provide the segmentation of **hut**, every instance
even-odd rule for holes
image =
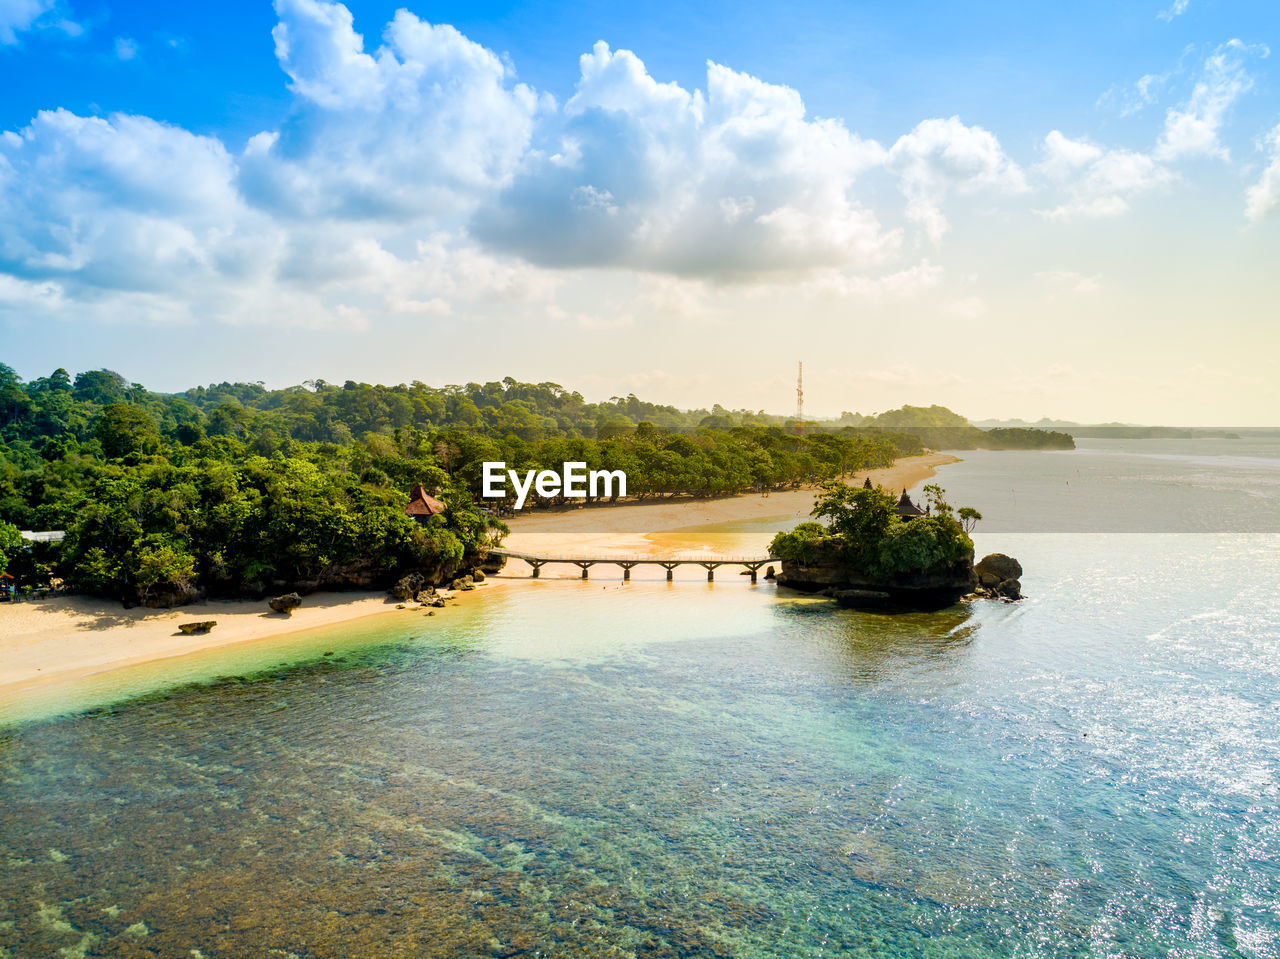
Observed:
[[[420,523],[424,524],[433,516],[444,512],[445,506],[442,502],[426,493],[422,485],[418,483],[414,489],[410,500],[405,510],[406,514],[412,517]]]
[[[896,507],[896,512],[901,519],[906,520],[925,515],[924,511],[914,504],[908,495],[907,490],[904,488]]]

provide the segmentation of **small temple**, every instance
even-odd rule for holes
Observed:
[[[896,512],[901,519],[905,520],[920,516],[926,515],[910,498],[905,487],[896,506]]]
[[[433,516],[445,512],[445,505],[439,500],[426,493],[422,485],[417,483],[405,511],[407,515],[411,516],[420,523],[425,523]]]

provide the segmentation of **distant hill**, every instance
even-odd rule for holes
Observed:
[[[1057,429],[1068,433],[1074,437],[1092,438],[1141,439],[1194,439],[1215,438],[1238,439],[1244,434],[1265,435],[1280,435],[1280,428],[1179,427],[1169,426],[1154,426],[1114,422],[1094,424],[1082,424],[1070,421],[1043,418],[1032,424],[1020,419],[1004,420],[991,419],[976,421],[975,425],[988,429],[1017,428]]]
[[[1070,434],[1031,427],[1025,424],[984,429],[946,407],[935,405],[927,407],[905,405],[900,408],[869,416],[847,413],[842,415],[839,423],[864,428],[888,430],[917,436],[925,446],[935,449],[1073,449],[1074,442]]]

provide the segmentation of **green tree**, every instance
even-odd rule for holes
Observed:
[[[158,446],[159,432],[155,420],[145,411],[135,406],[121,403],[114,403],[104,407],[95,422],[95,433],[106,455],[111,458],[120,458],[154,450]]]
[[[25,545],[25,541],[21,537],[17,527],[9,523],[0,521],[0,573],[4,573],[8,568],[11,561]]]

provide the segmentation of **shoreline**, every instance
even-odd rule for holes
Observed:
[[[412,602],[402,603],[381,592],[320,592],[304,597],[303,606],[288,616],[270,612],[264,600],[212,600],[173,609],[125,609],[118,603],[81,596],[63,597],[0,605],[0,726],[27,718],[23,704],[59,702],[59,690],[73,691],[112,685],[112,678],[146,671],[155,674],[132,694],[182,681],[190,662],[200,657],[254,653],[263,657],[305,634],[383,617],[419,621],[426,610]],[[604,555],[726,551],[766,546],[777,526],[810,514],[816,487],[769,494],[741,494],[713,499],[630,503],[519,516],[511,521],[506,546],[531,552],[600,552]],[[959,461],[950,454],[935,453],[899,459],[890,467],[857,473],[849,482],[861,483],[865,477],[890,489],[914,488],[934,476],[937,467]],[[529,567],[513,559],[503,572],[479,585],[472,596],[523,583]],[[178,623],[214,619],[219,624],[208,634],[181,634]],[[765,529],[746,531],[721,529],[739,524],[759,524]],[[441,591],[459,606],[468,604],[461,592]],[[109,697],[77,704],[82,709],[116,700]],[[565,579],[549,569],[542,580]]]
[[[416,621],[427,611],[416,603],[396,600],[383,591],[319,592],[304,597],[304,605],[287,616],[270,611],[265,600],[212,600],[170,609],[125,608],[119,603],[82,596],[61,597],[0,606],[0,728],[23,715],[25,703],[56,700],[61,689],[75,698],[76,691],[152,667],[161,674],[170,666],[174,674],[185,674],[188,661],[211,654],[268,653],[278,645],[304,634],[325,632],[339,626],[361,624],[382,617]],[[218,623],[209,634],[184,634],[177,630],[180,623],[213,619]],[[452,605],[467,605],[462,592],[440,590]],[[473,592],[503,588],[504,582],[488,579]],[[147,682],[135,692],[166,685],[162,682]]]

